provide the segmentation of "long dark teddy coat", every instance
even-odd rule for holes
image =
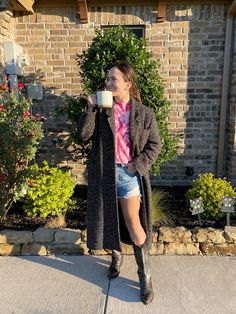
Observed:
[[[95,112],[90,113],[86,112],[82,113],[78,122],[78,134],[81,139],[85,141],[93,136],[93,143],[89,160],[88,171],[87,215],[87,244],[90,249],[108,249],[121,250],[121,242],[131,243],[130,237],[124,223],[123,217],[120,210],[116,193],[115,156],[115,129],[114,108],[109,109],[95,109]],[[152,229],[151,187],[149,175],[150,166],[155,162],[161,147],[160,138],[154,113],[151,109],[132,99],[132,103],[130,117],[130,130],[131,152],[133,161],[141,179],[142,198],[140,212],[140,220],[148,239],[148,244],[150,245]]]

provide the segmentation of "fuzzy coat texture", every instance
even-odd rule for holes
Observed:
[[[83,141],[87,141],[91,136],[93,142],[88,165],[87,217],[87,245],[91,250],[106,249],[121,250],[121,242],[131,244],[131,240],[127,229],[125,225],[117,197],[116,190],[115,157],[115,129],[114,108],[108,109],[103,109],[99,108],[92,112],[85,112],[80,115],[77,127],[78,135]],[[161,143],[155,115],[151,109],[131,98],[130,129],[131,155],[137,171],[141,179],[141,186],[142,198],[140,210],[140,220],[146,234],[148,245],[151,245],[152,225],[151,186],[149,174],[149,170],[157,158],[161,148]]]

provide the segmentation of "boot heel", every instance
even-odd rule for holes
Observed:
[[[120,269],[123,262],[123,256],[122,252],[117,251],[113,250],[112,251],[112,260],[110,265],[108,269],[108,278],[111,279],[118,277],[120,273]]]

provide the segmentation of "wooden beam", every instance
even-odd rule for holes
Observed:
[[[34,11],[32,7],[33,6],[35,1],[33,0],[17,0],[18,3],[27,11],[31,13],[34,13]]]
[[[88,11],[87,4],[86,0],[78,0],[79,10],[79,14],[81,23],[88,23]]]
[[[119,5],[126,6],[133,6],[144,5],[149,6],[154,5],[152,6],[157,6],[158,0],[115,0],[117,1],[109,0],[86,0],[87,6],[121,6]],[[80,0],[62,0],[58,1],[54,0],[38,0],[34,2],[36,2],[36,6],[39,7],[58,7],[78,6],[78,1]],[[233,0],[167,0],[167,4],[189,4],[187,5],[194,4],[231,4]]]
[[[158,23],[163,22],[165,21],[166,17],[166,12],[167,0],[159,0],[157,10],[157,21]]]

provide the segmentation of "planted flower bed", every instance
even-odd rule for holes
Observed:
[[[55,228],[52,224],[50,228],[44,226],[51,223],[51,218],[30,218],[25,215],[19,204],[10,210],[5,221],[0,223],[0,255],[37,255],[60,254],[89,254],[86,244],[86,187],[77,187],[75,194],[79,205],[77,209],[72,211],[66,215],[66,227],[62,228]],[[150,254],[181,255],[236,255],[236,220],[233,215],[231,221],[231,226],[225,226],[225,218],[217,221],[202,219],[203,226],[199,228],[197,218],[192,216],[184,197],[186,191],[189,187],[173,187],[165,189],[169,196],[171,206],[168,210],[171,218],[171,226],[163,220],[159,221],[154,225],[153,242]],[[128,245],[123,245],[123,249],[126,254],[132,254],[132,247]],[[92,253],[99,254],[107,254],[108,252],[101,250]]]
[[[190,187],[166,187],[160,189],[166,192],[168,197],[168,203],[165,214],[168,215],[168,219],[163,219],[157,220],[154,224],[154,232],[161,227],[178,227],[182,226],[190,230],[196,227],[208,228],[209,227],[223,229],[226,225],[226,215],[218,220],[202,218],[202,226],[200,226],[197,217],[192,215],[189,209],[189,205],[186,201],[185,194]],[[42,218],[38,216],[31,217],[27,216],[23,209],[23,202],[17,202],[9,211],[6,217],[6,219],[0,222],[0,230],[7,229],[34,231],[38,228],[46,225],[50,225],[53,217]],[[77,201],[77,207],[74,209],[66,213],[65,218],[65,223],[64,227],[75,229],[86,230],[86,186],[77,186],[74,195]],[[232,226],[236,226],[236,215],[232,215],[230,225]]]

